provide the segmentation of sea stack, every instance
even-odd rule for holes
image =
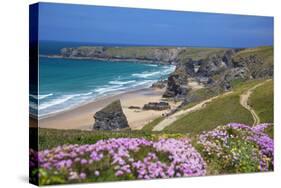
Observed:
[[[93,128],[95,130],[112,130],[117,131],[121,129],[128,128],[129,128],[128,122],[126,117],[124,113],[123,112],[120,100],[116,100],[101,110],[95,113],[97,114],[94,115],[95,121]]]

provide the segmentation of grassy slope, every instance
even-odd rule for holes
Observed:
[[[262,58],[264,62],[267,62],[264,64],[268,64],[273,65],[273,47],[271,46],[264,46],[266,47],[249,48],[241,51],[236,54],[235,55],[233,58],[235,60],[239,60],[237,59],[247,57],[251,55],[255,55],[260,58]]]
[[[107,47],[106,49],[105,47],[106,53],[107,55],[115,57],[138,58],[142,58],[144,59],[149,57],[151,58],[155,56],[155,51],[160,51],[164,52],[170,49],[174,49],[178,47],[112,47]],[[185,62],[187,59],[191,58],[195,60],[202,59],[204,59],[213,54],[216,53],[216,54],[224,51],[226,49],[218,48],[186,48],[178,55],[177,59],[181,62]],[[90,50],[100,48],[98,47],[93,47],[83,46],[78,48],[85,50]]]
[[[182,108],[184,109],[191,108],[193,106],[204,100],[212,97],[216,95],[216,93],[207,88],[203,88],[195,91],[191,91],[190,95],[193,99],[194,100],[187,105]],[[165,118],[161,116],[148,123],[142,128],[142,131],[153,131],[151,130]]]
[[[191,59],[196,60],[205,59],[209,57],[210,55],[215,54],[221,53],[225,51],[225,49],[221,48],[188,48],[184,50],[178,55],[178,59],[182,61],[180,62],[184,62],[191,58]]]
[[[253,75],[259,75],[264,73],[262,72],[266,72],[269,71],[273,69],[273,47],[271,46],[267,46],[269,47],[265,47],[251,48],[243,50],[237,53],[233,58],[235,61],[240,59],[241,58],[248,58],[252,56],[253,55],[260,59],[263,63],[258,65],[254,64],[248,65],[248,67],[250,71]]]
[[[49,149],[58,146],[68,144],[80,144],[78,145],[87,144],[93,144],[100,140],[108,139],[113,138],[144,138],[150,140],[157,140],[160,138],[182,138],[188,136],[188,134],[172,133],[158,132],[134,131],[127,130],[117,131],[93,131],[71,130],[63,130],[53,129],[39,128],[38,134],[39,138],[39,150]],[[30,128],[30,133],[34,133],[37,132],[35,128]],[[37,138],[37,134],[33,134],[33,137]],[[38,146],[34,146],[35,148]],[[35,142],[37,141],[32,141]]]
[[[70,130],[66,130],[48,129],[40,128],[39,131],[39,139],[40,141],[39,146],[39,150],[50,148],[60,145],[69,144],[93,144],[102,139],[116,138],[123,137],[133,137],[138,138],[136,137],[147,138],[151,138],[151,135],[141,131],[120,131],[116,132],[112,131],[90,131]]]
[[[253,123],[252,117],[249,111],[248,111],[241,106],[239,102],[240,94],[249,88],[262,81],[260,80],[253,80],[246,82],[237,82],[233,83],[234,91],[233,93],[219,98],[206,105],[206,107],[201,110],[193,112],[186,116],[184,116],[179,119],[170,126],[166,127],[165,131],[188,132],[193,133],[198,133],[202,131],[210,130],[216,127],[216,126],[232,122],[238,122],[242,123],[249,124]]]
[[[262,123],[266,122],[268,123],[272,123],[273,121],[273,81],[271,81],[255,89],[250,98],[249,103],[255,111],[260,118],[261,122]]]
[[[157,118],[145,125],[142,129],[144,131],[152,131],[152,130],[154,127],[155,126],[159,123],[165,118],[161,116]]]

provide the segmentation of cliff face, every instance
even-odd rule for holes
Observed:
[[[226,49],[222,50],[212,51],[206,55],[202,55],[194,59],[190,58],[181,59],[178,63],[175,72],[169,76],[166,91],[162,97],[179,97],[183,98],[188,92],[188,88],[186,88],[187,82],[187,78],[194,78],[208,87],[219,90],[227,90],[231,89],[231,81],[239,79],[246,80],[250,79],[267,78],[273,76],[273,47],[259,47],[261,48],[247,49]]]
[[[166,91],[163,96],[167,98],[175,97],[182,98],[188,94],[187,79],[190,78],[194,78],[209,87],[227,90],[231,89],[231,82],[236,79],[251,79],[271,77],[273,76],[273,47],[263,47],[248,49],[234,49],[212,48],[191,48],[159,47],[86,47],[71,48],[63,48],[61,51],[61,56],[65,58],[109,59],[112,60],[135,60],[146,61],[150,63],[176,64],[176,70],[168,77]]]
[[[176,61],[178,54],[182,49],[180,48],[167,48],[145,47],[109,47],[111,48],[103,47],[80,47],[76,48],[63,48],[61,51],[61,56],[65,58],[91,58],[95,59],[96,58],[117,60],[128,59],[133,59],[153,62],[158,63],[163,63],[168,64]]]

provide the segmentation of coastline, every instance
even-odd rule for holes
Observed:
[[[175,65],[175,63],[174,62],[158,61],[146,59],[142,59],[126,58],[108,58],[90,57],[68,57],[60,55],[48,55],[40,54],[39,57],[49,58],[60,59],[65,59],[82,60],[90,60],[107,61],[116,62],[120,62],[125,61],[123,62],[138,63],[150,64],[159,65]]]
[[[91,130],[94,123],[94,119],[93,117],[95,113],[103,108],[107,105],[116,100],[120,99],[123,110],[127,118],[129,125],[132,130],[139,130],[146,124],[163,114],[168,112],[168,110],[158,111],[151,110],[133,109],[129,109],[130,106],[139,106],[141,109],[145,103],[152,102],[157,102],[161,101],[164,90],[162,89],[149,88],[145,88],[114,95],[101,98],[82,105],[75,108],[53,114],[49,116],[39,119],[38,127],[42,128],[65,129]],[[172,102],[169,102],[173,110],[175,108],[180,104]]]

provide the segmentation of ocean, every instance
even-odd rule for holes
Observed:
[[[37,116],[36,110],[38,109],[38,116],[41,118],[51,114],[73,108],[85,103],[93,101],[101,97],[113,95],[133,90],[150,87],[155,82],[160,79],[165,79],[176,68],[171,65],[164,65],[148,64],[137,62],[130,62],[122,61],[118,62],[95,60],[82,60],[39,57],[39,96],[30,95],[30,112]],[[40,50],[40,54],[48,55],[51,54],[59,54],[59,50],[57,43],[52,50],[50,43],[48,49]],[[36,99],[39,102],[39,106],[36,105]],[[53,53],[43,53],[48,51]]]

